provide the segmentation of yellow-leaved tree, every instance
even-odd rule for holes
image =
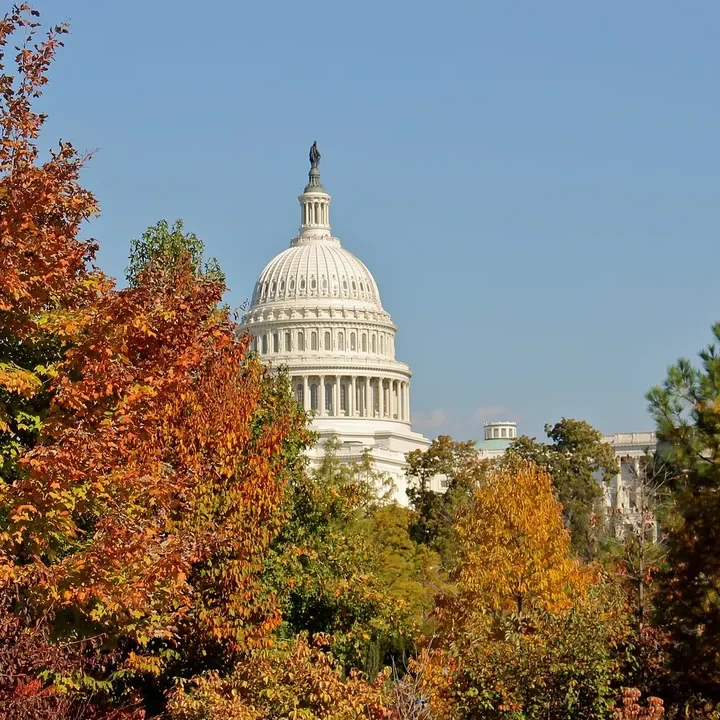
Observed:
[[[490,468],[473,489],[472,500],[456,525],[460,546],[460,560],[455,574],[456,588],[439,602],[440,629],[433,648],[413,670],[428,680],[418,682],[425,700],[446,718],[604,718],[614,703],[620,668],[618,649],[626,639],[622,603],[599,572],[589,566],[581,566],[571,552],[569,534],[562,523],[562,509],[555,496],[550,476],[532,463],[516,460]]]
[[[461,564],[457,570],[459,609],[463,615],[480,607],[483,613],[498,617],[512,612],[520,616],[537,610],[552,611],[569,606],[587,584],[587,576],[570,552],[570,537],[562,522],[561,508],[555,497],[550,476],[532,464],[516,463],[503,466],[488,473],[481,484],[474,490],[472,507],[461,518],[456,527],[462,550]]]

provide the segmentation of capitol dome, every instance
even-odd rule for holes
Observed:
[[[382,310],[377,284],[367,267],[349,251],[341,247],[339,240],[329,237],[319,239],[298,237],[292,240],[290,247],[270,261],[258,278],[252,297],[253,305],[299,301],[304,302],[314,299],[336,301],[339,306],[347,303]]]
[[[300,196],[301,222],[298,235],[290,241],[290,246],[274,257],[261,272],[255,285],[250,305],[241,325],[252,337],[252,348],[271,369],[285,368],[297,400],[312,417],[312,425],[322,441],[334,436],[341,442],[340,455],[357,460],[364,449],[369,449],[378,469],[392,478],[397,488],[396,498],[405,501],[405,456],[411,450],[428,448],[429,441],[411,429],[409,392],[411,373],[409,367],[395,358],[396,327],[382,306],[378,287],[369,269],[330,232],[330,196],[320,182],[319,153],[313,144],[308,184]],[[310,452],[317,461],[323,450],[319,447]]]

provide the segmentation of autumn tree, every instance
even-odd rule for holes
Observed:
[[[34,45],[35,14],[23,5],[4,18],[0,30],[3,46],[17,30],[26,35],[17,57],[18,76],[2,73],[0,260],[0,299],[3,483],[0,493],[0,630],[10,652],[1,655],[2,701],[6,716],[46,717],[52,706],[74,713],[159,711],[174,677],[226,666],[264,643],[281,620],[276,600],[260,580],[266,552],[279,527],[291,456],[306,445],[304,419],[268,381],[263,367],[247,356],[248,343],[218,304],[225,286],[214,273],[198,272],[191,252],[173,256],[172,282],[168,282],[166,253],[149,253],[128,290],[116,291],[104,277],[88,268],[96,245],[76,239],[82,222],[98,210],[93,198],[77,184],[82,161],[67,143],[42,164],[35,144],[43,118],[31,109],[65,27],[55,28],[44,41]],[[24,645],[12,639],[33,632],[40,655],[28,662],[18,657]]]
[[[700,353],[701,366],[695,367],[688,359],[682,359],[669,369],[665,382],[648,393],[650,410],[657,423],[658,436],[664,456],[672,469],[674,512],[669,515],[667,525],[667,570],[663,575],[658,603],[659,619],[670,634],[671,669],[674,688],[678,691],[675,701],[684,703],[704,699],[716,706],[720,703],[720,540],[717,529],[717,519],[720,512],[720,328],[719,322],[713,326],[714,341]]]
[[[231,674],[223,677],[216,673],[208,673],[180,683],[170,694],[167,717],[171,720],[276,720],[280,718],[302,718],[306,720],[389,720],[395,716],[391,710],[392,699],[386,686],[387,676],[382,673],[371,681],[353,669],[345,676],[341,667],[327,650],[328,640],[318,636],[313,644],[302,638],[297,641],[281,641],[271,648],[254,653],[253,662],[244,665]]]
[[[99,211],[94,195],[79,185],[79,176],[86,159],[67,142],[61,142],[45,161],[40,161],[37,140],[46,116],[33,110],[32,104],[47,82],[46,71],[68,28],[62,24],[50,30],[44,40],[36,43],[37,13],[23,3],[0,20],[0,466],[4,482],[10,482],[18,476],[18,462],[24,451],[35,444],[51,397],[48,387],[72,333],[73,317],[107,286],[104,277],[91,267],[97,247],[94,241],[78,239],[80,226]],[[14,74],[5,64],[6,47],[15,40],[20,41],[15,59],[17,69]]]
[[[449,704],[456,718],[494,718],[503,714],[516,718],[553,718],[604,717],[614,703],[614,683],[618,680],[619,663],[612,649],[624,640],[622,603],[609,583],[574,557],[550,475],[533,464],[517,459],[492,469],[473,491],[472,503],[456,525],[461,549],[456,591],[444,599],[439,610],[441,626],[438,636],[441,646],[430,662],[453,676],[450,685],[441,680],[437,691],[430,682],[426,688],[432,703]]]
[[[558,423],[544,427],[551,444],[538,443],[535,439],[523,435],[511,444],[508,455],[528,460],[545,469],[551,476],[562,508],[565,522],[570,531],[573,550],[586,561],[595,558],[598,546],[598,539],[605,529],[605,515],[603,505],[603,487],[619,470],[612,448],[604,442],[602,434],[583,421],[564,418]]]

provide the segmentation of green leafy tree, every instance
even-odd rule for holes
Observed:
[[[468,504],[474,486],[482,476],[487,464],[479,459],[474,441],[459,442],[442,435],[432,441],[431,446],[425,451],[415,450],[407,455],[408,497],[415,516],[410,528],[410,535],[414,541],[428,546],[439,554],[443,567],[448,570],[455,566],[457,554],[457,538],[454,526],[462,509]],[[446,487],[444,493],[439,493],[431,488],[431,482],[439,476]]]
[[[697,368],[688,359],[682,359],[669,368],[664,384],[651,389],[647,395],[650,410],[656,421],[663,454],[673,470],[674,512],[667,518],[667,569],[662,578],[658,604],[659,618],[671,636],[670,650],[673,685],[679,692],[679,700],[686,702],[693,698],[704,698],[716,705],[720,704],[720,537],[717,527],[720,511],[720,322],[713,326],[714,341],[699,354],[701,362]]]
[[[183,263],[189,263],[192,273],[197,277],[205,276],[207,280],[225,285],[225,277],[215,258],[205,259],[203,241],[194,233],[184,231],[183,220],[177,219],[171,227],[166,220],[161,220],[146,230],[139,239],[132,240],[129,264],[126,270],[126,279],[131,287],[138,287],[142,273],[153,264],[159,264],[171,278],[174,271]]]
[[[387,503],[386,491],[390,489],[384,477],[374,470],[371,456],[367,452],[356,462],[341,461],[337,456],[338,442],[334,438],[325,444],[322,462],[314,472],[297,470],[290,480],[285,511],[286,521],[274,544],[267,566],[267,582],[278,596],[283,619],[280,635],[288,639],[300,633],[329,636],[334,654],[346,668],[359,667],[371,674],[377,673],[389,656],[406,654],[412,647],[416,629],[410,605],[400,592],[392,592],[381,568],[382,552],[372,532],[376,526],[374,517]]]
[[[526,436],[521,437],[512,443],[508,452],[508,458],[520,458],[530,461],[543,468],[551,475],[558,498],[563,508],[563,518],[571,534],[572,549],[583,559],[590,560],[596,556],[599,538],[607,525],[602,502],[603,494],[601,483],[607,483],[620,470],[612,448],[604,442],[602,434],[584,421],[563,418],[558,424],[544,426],[551,444],[544,444]]]
[[[377,572],[379,580],[391,595],[408,606],[414,625],[425,634],[431,634],[434,627],[432,616],[435,595],[447,588],[447,578],[442,569],[439,555],[427,545],[414,542],[410,535],[414,514],[411,510],[393,503],[379,508],[363,522],[364,531],[376,555]]]

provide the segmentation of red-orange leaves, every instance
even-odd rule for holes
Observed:
[[[79,174],[84,161],[70,144],[62,142],[46,163],[38,164],[37,138],[45,116],[32,110],[32,101],[41,94],[50,62],[61,43],[60,38],[67,30],[65,26],[58,26],[50,31],[43,42],[33,45],[36,26],[28,6],[21,5],[0,21],[0,47],[23,38],[12,36],[28,33],[16,58],[17,72],[15,76],[5,72],[0,76],[0,331],[24,335],[34,329],[38,314],[55,307],[68,308],[81,303],[91,290],[83,282],[88,276],[87,264],[95,256],[95,242],[76,239],[80,225],[98,211],[95,197],[79,185]]]
[[[284,492],[277,475],[283,444],[295,421],[265,406],[273,422],[253,422],[263,399],[265,375],[258,363],[245,358],[246,342],[237,340],[235,327],[216,306],[222,287],[192,275],[188,267],[175,273],[171,286],[159,271],[148,270],[137,288],[105,294],[97,303],[59,370],[41,443],[21,461],[27,473],[7,492],[11,510],[3,545],[7,557],[33,558],[34,563],[23,570],[35,578],[38,596],[75,609],[88,625],[114,628],[144,645],[154,638],[171,638],[190,626],[196,641],[204,637],[229,641],[238,647],[262,636],[279,621],[273,598],[262,594],[256,579],[266,547],[277,528],[274,514]]]

